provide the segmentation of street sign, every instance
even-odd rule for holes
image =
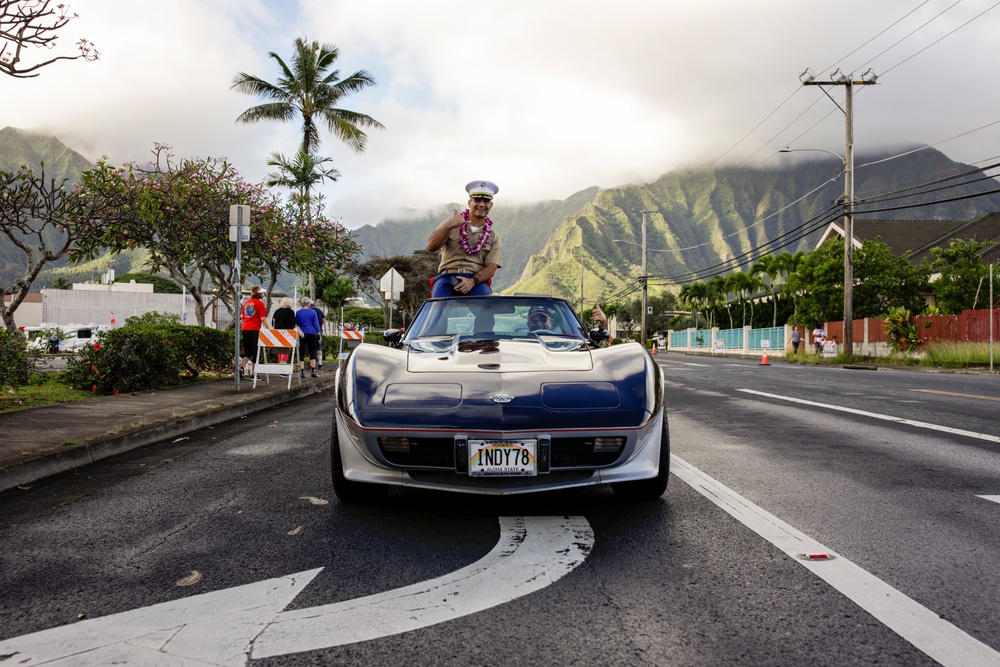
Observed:
[[[244,223],[242,226],[231,225],[229,229],[229,240],[236,243],[238,231],[241,232],[241,237],[239,240],[242,242],[249,242],[250,238],[250,226]]]
[[[230,226],[236,226],[241,223],[245,226],[249,225],[250,221],[250,205],[231,205],[230,208],[230,219],[229,217]],[[240,215],[242,212],[242,220]]]
[[[400,273],[391,267],[380,279],[380,291],[384,294],[387,299],[398,300],[404,288],[404,280]]]

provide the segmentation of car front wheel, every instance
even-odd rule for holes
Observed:
[[[334,492],[339,500],[345,503],[358,504],[366,504],[375,502],[387,496],[387,487],[380,485],[348,480],[344,475],[342,458],[340,449],[338,432],[336,424],[336,417],[333,424],[330,449],[331,453],[331,469]]]
[[[659,467],[657,475],[652,478],[636,481],[615,483],[611,486],[615,494],[626,500],[639,501],[647,501],[654,500],[662,496],[668,485],[670,461],[669,430],[666,410],[664,407],[659,456]]]

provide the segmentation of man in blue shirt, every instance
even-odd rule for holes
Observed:
[[[312,308],[317,314],[319,325],[319,332],[317,338],[317,367],[318,371],[322,371],[323,365],[323,328],[325,320],[325,312],[313,303]]]
[[[318,316],[315,310],[311,308],[312,302],[308,297],[302,297],[300,301],[301,308],[296,312],[296,323],[302,338],[303,355],[300,364],[300,378],[304,378],[305,357],[307,353],[310,360],[311,377],[319,377],[316,371],[317,359],[317,338],[321,330]]]

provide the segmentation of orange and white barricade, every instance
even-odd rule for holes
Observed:
[[[301,379],[298,373],[299,347],[298,332],[294,329],[269,329],[263,328],[259,331],[257,358],[254,367],[254,389],[261,373],[266,374],[268,383],[270,373],[287,374],[288,378],[288,388],[290,389],[292,377],[297,377],[301,386]],[[267,358],[267,348],[284,348],[290,352],[277,353],[278,358],[276,363],[268,363]],[[261,362],[262,353],[265,361]]]
[[[343,352],[345,343],[348,349],[352,349],[364,341],[364,334],[362,331],[348,330],[342,330],[340,334],[340,346],[338,352],[338,361],[345,360],[349,353]]]

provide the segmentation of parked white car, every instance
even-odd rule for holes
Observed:
[[[43,324],[37,327],[26,327],[24,331],[28,338],[28,348],[54,352],[74,352],[92,344],[100,333],[110,330],[111,326],[106,324],[98,325],[92,323],[85,325],[72,324],[66,325]],[[58,339],[50,334],[55,331],[59,333]]]

